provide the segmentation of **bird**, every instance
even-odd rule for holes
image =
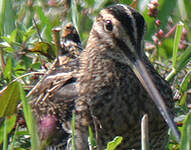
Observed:
[[[108,142],[112,140],[117,136],[123,137],[123,142],[115,149],[119,150],[136,149],[141,149],[141,119],[146,113],[148,116],[150,149],[157,150],[165,149],[165,144],[168,137],[168,130],[170,126],[178,141],[180,137],[177,127],[173,121],[174,105],[172,97],[172,91],[168,83],[156,71],[147,57],[144,52],[144,35],[146,31],[146,24],[143,16],[134,9],[127,5],[123,4],[116,4],[107,7],[100,11],[94,23],[90,32],[86,47],[80,53],[72,62],[70,57],[67,62],[63,61],[61,69],[58,67],[53,69],[54,71],[46,76],[44,81],[38,89],[36,93],[42,93],[54,85],[55,88],[57,83],[61,83],[55,91],[53,87],[54,96],[50,98],[53,104],[46,107],[39,104],[47,105],[47,96],[43,95],[44,100],[39,96],[40,100],[35,100],[34,106],[38,108],[33,108],[36,112],[37,120],[41,123],[45,120],[52,120],[55,130],[55,123],[54,119],[55,115],[60,122],[62,131],[68,135],[58,139],[68,140],[61,149],[72,150],[71,137],[72,129],[71,125],[72,115],[72,111],[75,115],[75,127],[74,136],[75,142],[74,144],[77,150],[85,150],[89,149],[88,139],[89,135],[88,128],[91,127],[96,136],[97,145],[101,150],[106,148]],[[50,116],[50,118],[40,119],[44,115],[40,115],[38,109],[44,110],[45,117]],[[46,113],[53,108],[53,112],[58,111],[57,115]],[[57,102],[59,101],[62,109],[57,109]],[[40,130],[40,135],[46,133]],[[56,138],[56,134],[50,137]]]
[[[83,49],[81,43],[80,37],[78,32],[77,30],[72,23],[67,23],[64,27],[64,28],[61,34],[61,46],[63,50],[61,50],[61,54],[59,55],[65,55],[67,53],[73,58],[77,58],[80,54]]]
[[[72,23],[67,23],[64,27],[61,36],[60,43],[61,47],[58,58],[52,63],[52,67],[46,72],[42,78],[31,91],[29,95],[32,97],[30,102],[35,121],[36,121],[40,143],[40,149],[52,150],[50,149],[58,150],[65,149],[66,145],[67,145],[67,141],[70,136],[62,127],[63,122],[67,122],[72,116],[72,111],[74,107],[74,100],[73,98],[75,94],[75,89],[71,91],[67,90],[67,88],[71,89],[74,88],[75,82],[75,78],[73,77],[78,67],[78,58],[83,49],[81,45],[79,34],[76,29]],[[72,98],[69,97],[72,93]]]
[[[174,108],[174,102],[172,96],[172,91],[167,81],[160,76],[154,68],[144,52],[144,37],[146,30],[146,23],[142,15],[134,9],[127,5],[123,4],[116,4],[107,7],[100,11],[92,26],[87,43],[86,47],[80,55],[79,58],[79,67],[76,79],[75,88],[78,96],[75,98],[75,104],[74,108],[75,116],[75,129],[74,133],[76,150],[88,150],[88,129],[89,125],[97,136],[97,145],[99,145],[99,149],[105,149],[108,142],[113,140],[117,136],[123,137],[123,142],[115,149],[119,150],[136,149],[141,149],[141,119],[145,113],[148,115],[150,149],[157,150],[168,149],[164,147],[168,137],[168,130],[170,126],[178,141],[180,138],[180,134],[173,120]],[[71,127],[64,127],[64,129],[71,132]]]

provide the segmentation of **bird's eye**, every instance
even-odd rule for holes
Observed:
[[[113,25],[111,20],[106,20],[105,22],[105,26],[104,26],[106,31],[107,31],[111,32],[113,29]]]

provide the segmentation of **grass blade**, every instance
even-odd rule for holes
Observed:
[[[141,143],[142,147],[142,150],[149,150],[149,138],[148,134],[149,136],[148,131],[148,115],[146,114],[142,117],[141,126],[141,139],[142,145]]]
[[[6,2],[8,1],[4,0],[0,0],[0,36],[4,35],[4,27],[5,21],[4,20],[5,16],[5,12]]]
[[[5,117],[4,125],[4,129],[3,142],[3,150],[7,150],[8,140],[7,126],[7,117]]]
[[[175,34],[174,42],[173,47],[173,64],[172,62],[173,68],[176,68],[176,63],[177,57],[178,47],[180,42],[182,31],[184,25],[181,21],[177,26]]]
[[[13,138],[10,146],[10,150],[14,150],[14,146],[16,142],[16,138],[18,129],[18,125],[16,125],[16,126]]]
[[[7,135],[8,134],[12,131],[15,126],[16,120],[16,115],[14,114],[15,115],[7,116],[5,118],[4,123],[0,124],[0,145],[3,141],[3,140],[7,139],[3,137],[6,137],[5,134]],[[6,141],[5,142],[6,144]]]
[[[77,3],[76,5],[76,0],[72,0],[71,3],[71,10],[72,18],[72,22],[77,30],[78,31],[79,31],[78,28],[78,16],[77,5],[76,7]]]
[[[183,128],[181,140],[180,149],[183,150],[190,150],[191,148],[191,135],[190,137],[191,133],[191,113],[189,113],[186,118],[183,124]]]
[[[191,46],[189,46],[184,52],[182,55],[177,58],[177,62],[178,61],[176,66],[177,68],[176,67],[177,72],[182,70],[183,68],[184,70],[185,65],[189,63],[191,60]]]
[[[4,31],[5,35],[11,34],[12,32],[15,28],[15,12],[12,6],[13,6],[13,1],[11,0],[6,0],[5,15],[6,19],[5,17],[4,24]]]
[[[72,115],[72,150],[76,150],[75,141],[75,112],[73,112]]]
[[[176,68],[172,68],[172,70],[166,78],[167,81],[171,81],[176,74],[183,69],[184,69],[184,68],[191,60],[191,46],[189,46],[184,52],[184,53],[179,56],[176,61],[177,61],[176,66]]]
[[[93,150],[96,145],[96,141],[95,141],[93,132],[90,126],[88,126],[88,130],[89,134],[90,142],[91,149]]]
[[[177,24],[175,35],[173,46],[173,51],[172,66],[172,70],[168,75],[166,78],[167,81],[170,81],[175,75],[177,71],[177,54],[179,45],[181,38],[182,31],[184,24],[181,22],[178,23],[180,24]]]
[[[0,36],[7,34],[10,34],[15,28],[15,13],[12,7],[12,0],[0,0]]]
[[[40,150],[39,138],[38,135],[36,126],[32,113],[30,106],[27,100],[26,99],[25,95],[24,90],[20,84],[20,87],[21,99],[23,106],[24,115],[28,129],[31,136],[31,149],[34,150]]]

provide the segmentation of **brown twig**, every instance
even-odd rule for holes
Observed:
[[[0,58],[2,69],[3,73],[4,71],[6,66],[3,55],[3,50],[1,48],[0,53]]]
[[[39,29],[35,19],[33,17],[33,21],[35,26],[37,30],[37,32],[41,41],[43,41],[43,40],[40,34],[40,29]]]
[[[55,28],[52,29],[52,34],[54,42],[57,48],[57,57],[61,48],[60,41],[60,34],[59,34],[61,30],[61,28],[59,27]]]

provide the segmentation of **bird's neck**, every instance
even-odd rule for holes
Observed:
[[[81,94],[86,93],[92,93],[92,94],[96,92],[102,87],[106,86],[112,79],[113,75],[113,65],[112,60],[106,57],[105,54],[107,50],[107,49],[104,45],[104,43],[99,43],[96,37],[90,36],[88,43],[85,50],[82,53],[80,57],[80,65],[79,82],[78,82],[80,87],[79,91]],[[94,41],[93,43],[90,41]]]

